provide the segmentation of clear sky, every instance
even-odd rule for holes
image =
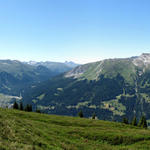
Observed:
[[[124,57],[139,55],[144,52],[150,52],[150,0],[0,0],[0,59],[16,59],[24,61],[32,60],[39,61],[58,61],[62,62],[66,60],[70,61],[71,60],[80,63],[85,63],[100,60],[107,58]]]

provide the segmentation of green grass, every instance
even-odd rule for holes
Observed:
[[[101,108],[108,109],[108,110],[113,112],[113,115],[118,115],[122,116],[125,115],[126,108],[121,102],[120,104],[118,99],[113,99],[115,100],[105,101],[104,101],[102,106],[101,107]]]
[[[136,68],[135,66],[130,59],[106,59],[106,60],[93,63],[86,64],[82,66],[84,70],[84,68],[86,68],[84,73],[80,76],[82,78],[80,79],[97,80],[99,76],[103,74],[107,78],[111,78],[115,77],[119,74],[124,78],[126,82],[132,85],[134,85],[134,83],[136,76]]]
[[[36,98],[40,99],[38,100],[42,100],[45,96],[45,94],[42,94]]]
[[[150,130],[142,129],[128,125],[123,124],[119,123],[95,120],[72,117],[59,116],[42,114],[34,113],[20,112],[22,111],[4,109],[0,109],[0,150],[150,150]]]
[[[132,84],[130,85],[134,85],[134,81],[136,77],[136,69],[132,62],[128,59],[109,59],[104,61],[106,62],[103,64],[103,68],[104,68],[102,71],[102,72],[105,76],[106,77],[115,77],[118,73],[122,75],[120,76],[123,76],[126,82]]]

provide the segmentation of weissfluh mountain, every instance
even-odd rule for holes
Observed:
[[[130,119],[134,116],[138,118],[145,114],[147,119],[150,119],[150,54],[144,52],[141,56],[128,58],[110,59],[105,60],[78,66],[70,71],[61,75],[57,76],[50,80],[42,83],[37,86],[30,89],[28,91],[23,98],[24,103],[29,103],[47,113],[57,114],[62,115],[71,115],[75,116],[81,109],[86,117],[90,117],[95,112],[99,119],[116,120],[120,121],[124,115]]]

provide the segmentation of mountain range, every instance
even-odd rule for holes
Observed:
[[[28,64],[34,66],[43,66],[47,68],[53,72],[55,72],[59,74],[60,73],[66,72],[72,69],[73,68],[78,66],[80,64],[77,64],[71,61],[65,61],[64,63],[58,62],[44,61],[46,62],[40,61],[41,62],[32,61],[28,61],[30,62],[25,62],[23,63]]]
[[[75,116],[82,109],[84,116],[89,117],[94,113],[101,119],[121,121],[123,117],[128,117],[130,121],[135,115],[139,119],[142,115],[146,116],[148,123],[150,120],[150,53],[143,53],[142,55],[135,57],[128,58],[108,59],[105,60],[78,66],[70,71],[57,76],[45,82],[43,82],[33,87],[29,88],[23,96],[23,102],[32,104],[35,110],[37,107],[43,111],[43,112],[52,114],[67,115]]]
[[[81,109],[83,112],[85,117],[91,117],[94,112],[99,119],[112,120],[121,121],[123,117],[127,117],[130,121],[135,116],[139,119],[142,115],[146,116],[148,122],[150,122],[150,53],[143,53],[142,55],[129,58],[125,58],[107,59],[100,61],[83,65],[79,65],[72,62],[58,63],[48,61],[46,62],[22,62],[14,60],[0,60],[0,106],[4,106],[12,104],[16,100],[21,100],[22,98],[24,104],[32,104],[34,110],[38,108],[44,113],[75,116]]]
[[[0,106],[6,105],[14,101],[14,98],[20,99],[22,94],[29,88],[34,86],[39,83],[47,80],[55,76],[67,71],[71,70],[73,67],[73,65],[77,65],[77,64],[69,62],[66,63],[48,62],[23,62],[15,60],[0,60]]]

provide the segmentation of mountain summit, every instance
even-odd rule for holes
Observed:
[[[70,71],[65,74],[65,77],[82,78],[93,80],[97,79],[101,74],[107,74],[112,75],[118,73],[123,75],[128,74],[128,76],[131,72],[134,73],[137,71],[137,66],[138,68],[138,69],[144,72],[146,68],[150,68],[150,53],[143,53],[142,55],[134,57],[121,59],[122,58],[114,59],[108,59],[101,61],[93,63],[86,64],[81,66],[79,66]]]
[[[150,53],[143,53],[143,54],[138,57],[137,57],[133,59],[133,63],[137,66],[141,66],[145,65],[146,66],[150,65]]]

